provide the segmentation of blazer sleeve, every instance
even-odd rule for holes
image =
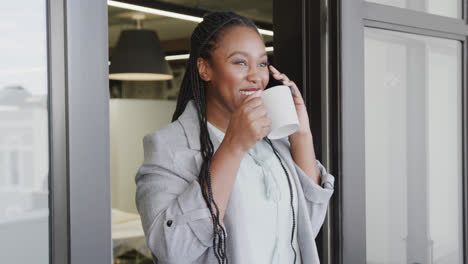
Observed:
[[[328,206],[329,201],[334,191],[334,176],[328,173],[323,165],[317,160],[316,160],[320,173],[321,183],[322,184],[318,185],[294,162],[297,174],[299,178],[307,204],[309,216],[311,220],[312,230],[314,238],[315,239],[323,224],[326,214]]]
[[[196,177],[181,175],[174,165],[174,151],[157,132],[146,136],[143,140],[144,150],[144,161],[136,176],[136,205],[140,214],[147,244],[153,254],[162,263],[191,263],[203,254],[212,245],[213,237],[213,227],[211,215],[202,195],[200,186]],[[191,163],[178,160],[176,166],[183,166]]]

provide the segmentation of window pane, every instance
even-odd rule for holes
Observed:
[[[47,97],[48,93],[47,74],[47,42],[46,1],[29,0],[25,1],[3,1],[0,10],[0,34],[3,38],[0,42],[0,223],[0,262],[21,264],[32,263],[49,263],[49,225],[48,188],[49,175],[48,120]]]
[[[365,0],[371,2],[393,6],[403,8],[419,11],[425,12],[438,15],[462,19],[462,0]]]
[[[365,97],[366,221],[367,263],[422,263],[453,264],[462,263],[462,168],[461,153],[462,149],[461,80],[461,43],[457,41],[394,32],[383,30],[367,28],[365,32]]]

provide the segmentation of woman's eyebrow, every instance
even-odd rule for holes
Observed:
[[[234,51],[234,52],[230,54],[227,58],[229,58],[237,54],[240,54],[245,56],[248,57],[250,56],[250,54],[246,52],[240,51]],[[259,58],[266,56],[267,56],[266,52],[261,54],[257,57],[261,57]]]

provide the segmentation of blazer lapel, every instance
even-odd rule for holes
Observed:
[[[178,119],[184,130],[190,148],[193,150],[201,151],[200,138],[200,129],[198,116],[197,111],[194,100],[193,99],[188,102],[184,111]],[[209,128],[208,132],[214,148],[215,153],[221,143]]]

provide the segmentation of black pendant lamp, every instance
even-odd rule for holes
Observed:
[[[168,80],[173,79],[173,75],[169,65],[165,59],[165,54],[161,47],[157,32],[150,30],[144,30],[140,29],[140,20],[137,21],[138,29],[134,30],[124,30],[120,35],[116,49],[113,53],[111,59],[111,63],[109,71],[109,78],[114,80],[137,81],[147,81]]]

